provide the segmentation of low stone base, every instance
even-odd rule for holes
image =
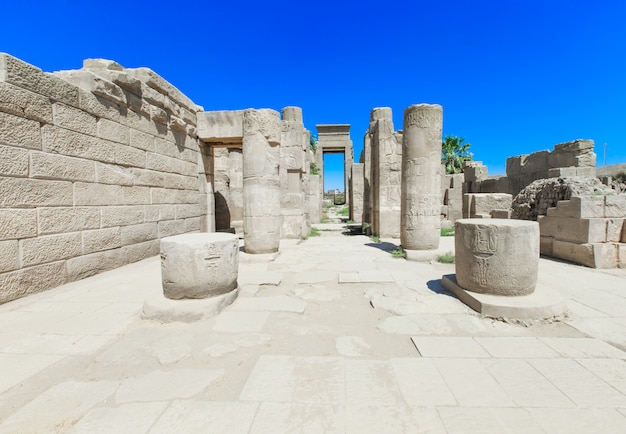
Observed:
[[[429,262],[435,260],[439,256],[448,253],[438,250],[409,250],[405,249],[406,259],[410,261],[421,262]]]
[[[404,248],[406,255],[406,260],[417,262],[430,262],[437,261],[438,256],[443,256],[447,254],[455,254],[455,236],[442,236],[439,240],[439,244],[437,248],[432,250],[412,250]],[[399,240],[385,240],[393,243]]]
[[[442,284],[444,288],[456,295],[459,299],[484,317],[499,318],[506,320],[540,320],[563,317],[566,312],[565,302],[559,293],[551,289],[537,285],[534,292],[528,295],[516,296],[503,296],[477,293],[461,288],[457,283],[455,274],[442,276]]]
[[[266,263],[274,261],[279,255],[279,252],[270,253],[264,254],[253,254],[247,253],[240,247],[239,256],[239,263]]]
[[[142,318],[154,320],[164,323],[177,322],[193,322],[208,319],[220,313],[224,308],[233,303],[239,293],[239,286],[233,290],[225,294],[214,297],[202,299],[187,299],[175,300],[167,298],[162,294],[146,299],[143,306],[142,314]]]

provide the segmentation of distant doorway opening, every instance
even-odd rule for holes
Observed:
[[[324,194],[324,198],[331,201],[336,205],[342,205],[346,203],[345,166],[345,156],[344,152],[325,151],[323,157],[324,161],[323,166]]]

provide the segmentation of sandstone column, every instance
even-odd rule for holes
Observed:
[[[309,233],[303,233],[306,229],[304,206],[303,180],[305,164],[305,153],[303,149],[303,144],[305,133],[301,107],[283,107],[282,114],[280,149],[280,157],[281,209],[282,221],[281,238],[301,239]]]
[[[273,110],[265,109],[260,110],[248,109],[244,113],[243,152],[244,240],[246,253],[270,253],[277,252],[279,247],[281,225],[280,214],[281,210],[279,172],[281,123],[279,113]]]
[[[401,213],[401,245],[406,250],[433,250],[439,247],[440,229],[441,193],[440,188],[441,178],[440,174],[441,162],[442,128],[442,107],[438,105],[419,104],[408,107],[404,112],[404,130],[402,156]]]

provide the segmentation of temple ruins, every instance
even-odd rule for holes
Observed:
[[[398,240],[406,252],[437,250],[440,229],[460,219],[523,218],[539,221],[541,254],[593,267],[607,268],[626,267],[626,196],[615,183],[625,167],[596,169],[593,140],[576,140],[555,145],[553,150],[507,158],[505,176],[489,176],[487,167],[478,161],[466,163],[463,174],[445,174],[440,162],[443,107],[423,104],[405,108],[403,130],[394,129],[391,107],[372,108],[362,154],[355,163],[349,124],[316,124],[317,149],[312,149],[301,108],[206,111],[149,68],[126,68],[111,60],[84,60],[83,69],[48,73],[7,54],[0,55],[0,304],[159,254],[161,239],[181,234],[201,232],[229,232],[243,239],[243,252],[254,255],[278,253],[281,239],[303,240],[321,219],[325,153],[343,153],[345,196],[353,223],[362,224],[366,234]],[[590,179],[594,186],[582,190],[575,188],[580,179]],[[547,179],[555,180],[550,187],[536,185]]]

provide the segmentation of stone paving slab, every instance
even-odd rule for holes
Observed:
[[[142,403],[128,403],[114,408],[108,407],[103,407],[95,408],[87,413],[74,427],[71,432],[74,434],[89,434],[100,433],[104,434],[117,432],[132,433],[143,433],[148,432],[157,419],[169,404],[169,402],[146,402]]]
[[[235,333],[256,333],[262,330],[270,314],[266,312],[247,312],[227,311],[222,313],[215,319],[215,324],[213,328],[215,331]]]
[[[390,272],[386,271],[361,271],[354,273],[339,273],[339,283],[375,283],[390,282],[394,282],[394,279]]]
[[[398,260],[363,236],[346,237],[330,233],[301,242],[281,243],[281,251],[274,261],[240,263],[240,276],[250,281],[236,302],[214,318],[193,323],[161,324],[140,319],[143,300],[160,292],[160,265],[158,257],[0,306],[0,433],[47,432],[191,432],[248,433],[336,432],[340,433],[471,432],[623,432],[626,425],[625,333],[626,315],[619,309],[626,297],[626,270],[604,272],[541,259],[539,280],[561,293],[573,309],[565,322],[541,322],[518,325],[480,317],[440,286],[441,275],[454,272],[453,266]],[[351,275],[359,280],[340,285],[338,275]],[[388,246],[398,245],[398,240],[386,240]]]
[[[300,299],[282,295],[283,296],[265,297],[240,297],[232,306],[230,310],[232,311],[255,312],[261,311],[274,312],[283,312],[304,313],[306,307],[306,303]]]
[[[562,357],[573,358],[610,358],[626,360],[626,352],[618,349],[600,340],[591,338],[563,338],[541,337],[539,339],[559,353]]]
[[[550,358],[559,357],[559,354],[550,347],[537,338],[531,337],[477,337],[473,338],[494,357],[501,358]]]
[[[473,338],[465,337],[412,337],[411,339],[422,357],[441,357],[482,358],[490,357],[490,354],[479,344]]]

